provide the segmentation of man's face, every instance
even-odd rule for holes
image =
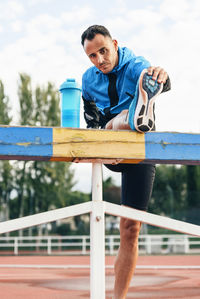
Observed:
[[[111,38],[107,36],[103,36],[102,34],[96,34],[96,36],[91,40],[87,40],[87,38],[84,42],[84,48],[85,52],[93,64],[100,70],[105,74],[111,72],[113,69],[118,63],[118,45],[116,40],[112,40]]]

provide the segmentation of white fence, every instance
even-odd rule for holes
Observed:
[[[64,255],[85,255],[89,254],[90,246],[90,236],[83,235],[85,236],[47,236],[35,237],[31,236],[27,237],[0,237],[0,255],[11,254],[17,255],[20,254],[33,254]],[[181,234],[168,234],[164,235],[139,235],[139,248],[140,254],[173,254],[171,253],[180,254],[200,254],[200,238]],[[120,241],[120,235],[107,235],[105,238],[105,251],[107,255],[114,255],[117,251]]]
[[[0,233],[4,233],[18,230],[33,226],[40,225],[44,223],[52,222],[57,220],[84,214],[90,213],[90,293],[90,299],[105,299],[105,214],[113,215],[119,217],[123,217],[175,231],[181,233],[200,237],[200,226],[161,216],[152,214],[142,211],[127,207],[109,203],[102,200],[102,163],[93,163],[92,172],[92,201],[55,210],[45,212],[12,220],[6,221],[0,224]],[[158,245],[155,242],[154,245]]]

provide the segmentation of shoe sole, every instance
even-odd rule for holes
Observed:
[[[133,115],[132,121],[134,124],[135,129],[140,132],[146,132],[150,131],[154,128],[155,124],[154,103],[157,95],[158,96],[162,91],[163,87],[163,83],[159,83],[151,78],[153,77],[149,75],[148,74],[146,70],[144,70],[141,75],[139,79],[138,90],[137,102],[136,104],[134,116]],[[131,118],[129,122],[130,124],[131,122]],[[129,111],[130,109],[131,111],[131,105],[130,107]]]

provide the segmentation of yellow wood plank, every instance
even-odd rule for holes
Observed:
[[[127,159],[116,159],[96,158],[83,158],[65,157],[53,157],[48,161],[66,162],[84,163],[95,163],[112,164],[117,164],[121,163],[126,164],[130,163],[135,164],[142,162],[145,159],[137,159],[133,158]]]
[[[51,160],[60,161],[72,161],[77,158],[87,158],[91,160],[93,158],[107,159],[111,157],[114,158],[128,159],[135,160],[135,164],[145,159],[145,143],[144,134],[128,131],[97,130],[60,128],[53,128],[53,155]],[[128,161],[123,162],[127,163]]]

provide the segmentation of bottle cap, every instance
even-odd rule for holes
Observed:
[[[63,89],[67,89],[71,88],[81,90],[81,86],[78,84],[74,78],[67,78],[69,79],[65,79],[67,80],[61,84],[59,91],[62,91]]]

